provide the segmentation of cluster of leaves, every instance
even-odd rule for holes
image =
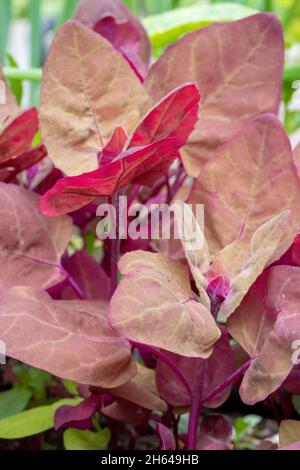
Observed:
[[[277,116],[281,93],[284,52],[281,24],[273,14],[258,14],[228,23],[218,23],[190,32],[171,45],[152,66],[150,42],[140,22],[118,1],[82,0],[74,20],[65,23],[54,38],[43,72],[40,112],[33,109],[20,112],[9,89],[7,105],[2,107],[0,193],[1,218],[0,233],[0,258],[5,267],[0,276],[1,340],[5,342],[9,357],[52,374],[41,380],[57,391],[47,403],[42,405],[32,381],[20,376],[12,389],[6,392],[6,402],[18,400],[12,416],[6,404],[0,418],[0,438],[8,440],[37,434],[53,428],[63,429],[66,449],[95,449],[119,446],[122,427],[128,432],[130,448],[144,430],[160,435],[161,449],[232,449],[239,432],[232,438],[233,424],[219,408],[229,402],[233,386],[238,386],[241,403],[275,409],[280,426],[280,448],[300,448],[300,424],[294,418],[293,395],[300,394],[299,367],[293,363],[293,343],[300,339],[300,238],[300,215],[299,146],[294,155],[288,137]],[[187,239],[158,241],[125,239],[120,246],[108,239],[99,245],[95,232],[97,203],[107,197],[114,202],[120,191],[128,195],[128,204],[180,201],[205,205],[205,228],[202,246],[193,252]],[[32,140],[40,127],[43,142],[32,148]],[[190,413],[187,426],[179,426],[186,413]],[[60,378],[65,386],[62,395]],[[265,448],[274,446],[266,441]]]

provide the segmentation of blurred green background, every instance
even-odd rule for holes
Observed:
[[[285,33],[286,55],[283,94],[285,109],[283,118],[287,131],[291,133],[300,128],[300,110],[292,104],[295,93],[296,81],[300,79],[300,0],[233,0],[229,2],[216,0],[123,0],[126,5],[137,15],[141,17],[152,43],[154,56],[158,57],[166,46],[188,31],[207,25],[214,21],[229,21],[241,18],[260,11],[273,11],[281,18]],[[53,36],[62,23],[73,16],[80,0],[0,0],[0,61],[5,65],[5,75],[18,99],[23,105],[38,104],[39,100],[39,83],[41,76],[41,69]]]

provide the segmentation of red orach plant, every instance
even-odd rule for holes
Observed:
[[[43,72],[39,118],[43,144],[33,150],[30,144],[39,126],[36,109],[19,112],[9,91],[0,131],[0,204],[2,213],[0,231],[1,289],[1,338],[6,344],[8,356],[78,384],[83,401],[76,407],[65,406],[56,411],[56,428],[91,429],[93,415],[99,411],[109,423],[118,421],[132,430],[149,429],[158,434],[162,449],[231,449],[232,424],[219,409],[230,398],[233,387],[239,387],[240,400],[247,405],[273,403],[282,412],[281,420],[293,417],[284,414],[283,397],[298,392],[298,367],[292,363],[293,342],[300,339],[300,263],[299,248],[300,216],[300,184],[297,169],[298,150],[294,158],[290,142],[277,116],[280,100],[284,50],[281,26],[275,15],[263,13],[229,23],[211,25],[188,34],[169,47],[149,69],[150,42],[140,22],[117,2],[82,1],[75,19],[64,24],[54,39]],[[143,250],[136,241],[105,240],[102,245],[102,264],[93,255],[97,202],[106,198],[115,204],[120,193],[127,194],[129,203],[158,201],[170,204],[176,198],[183,202],[205,204],[205,239],[201,247],[192,253],[183,237],[181,250],[172,239],[162,244],[143,239]],[[300,449],[300,424],[286,420],[281,426],[281,446]],[[40,161],[47,154],[55,169],[40,177],[38,185],[28,184],[29,171],[42,175]],[[183,411],[190,413],[187,434],[177,433],[178,418]],[[74,234],[81,240],[81,251],[72,252],[66,248]],[[118,444],[118,427],[112,425],[113,441]]]

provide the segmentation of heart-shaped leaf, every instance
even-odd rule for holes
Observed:
[[[280,122],[274,115],[266,114],[255,119],[245,126],[242,131],[231,140],[220,148],[215,158],[208,162],[196,182],[189,198],[189,202],[205,204],[205,235],[212,255],[218,253],[221,249],[237,240],[249,241],[257,229],[271,219],[286,210],[291,210],[291,219],[288,230],[281,243],[278,252],[285,253],[299,229],[300,211],[300,186],[289,140]]]
[[[187,146],[182,151],[183,161],[189,174],[197,176],[206,161],[212,156],[219,145],[228,140],[251,118],[267,112],[277,113],[278,109],[283,69],[284,48],[282,28],[276,15],[263,13],[240,20],[222,24],[216,23],[188,34],[167,49],[151,68],[145,82],[145,87],[155,102],[176,86],[186,82],[192,82],[196,84],[203,96],[200,118]]]
[[[97,169],[97,154],[107,142],[115,127],[122,126],[128,133],[134,128],[141,117],[150,107],[149,100],[139,80],[125,59],[102,37],[86,26],[76,21],[69,21],[63,25],[57,34],[53,42],[44,68],[41,95],[41,126],[43,139],[48,149],[50,157],[57,167],[69,175],[76,175]]]
[[[300,279],[300,268],[288,266],[275,266],[266,271],[252,287],[235,313],[230,318],[228,325],[229,332],[249,354],[253,359],[251,364],[244,376],[240,389],[240,394],[243,401],[249,405],[263,400],[283,383],[295,365],[294,357],[297,352],[294,347],[294,342],[299,340],[300,336],[299,292],[298,288]]]
[[[108,387],[118,386],[130,380],[136,374],[136,368],[131,358],[131,353],[129,344],[110,328],[107,319],[107,303],[99,301],[54,301],[44,292],[28,287],[16,287],[1,295],[0,309],[1,327],[1,340],[5,341],[7,355],[22,361],[35,367],[46,370],[60,377],[80,383]]]
[[[66,248],[71,236],[72,230],[71,219],[67,216],[52,218],[48,218],[42,215],[39,210],[39,197],[32,192],[16,185],[0,183],[0,203],[2,219],[0,230],[0,263],[6,268],[1,271],[0,282],[0,289],[6,289],[18,285],[26,285],[37,286],[46,288],[58,283],[64,278],[60,265],[60,259]]]
[[[250,243],[242,241],[236,242],[236,246],[231,245],[225,248],[227,252],[227,263],[229,259],[237,272],[230,276],[230,285],[229,292],[225,299],[221,304],[219,311],[220,318],[224,320],[228,318],[236,309],[251,286],[267,266],[280,257],[283,252],[280,246],[290,220],[290,211],[286,211],[263,224],[254,234]],[[228,263],[229,271],[231,265]],[[234,249],[229,253],[230,248]],[[222,257],[222,250],[219,255]],[[236,255],[236,260],[233,259]]]
[[[110,320],[113,327],[128,339],[158,347],[185,356],[206,358],[211,354],[214,344],[219,337],[220,333],[210,312],[202,305],[194,299],[190,286],[188,271],[185,266],[162,255],[139,251],[125,254],[119,263],[119,268],[124,277],[111,300],[110,307]]]

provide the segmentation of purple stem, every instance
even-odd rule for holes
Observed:
[[[114,206],[115,210],[116,221],[115,219],[116,227],[116,238],[111,240],[111,263],[110,268],[111,290],[110,292],[112,297],[118,285],[118,264],[120,253],[119,225],[119,193],[116,193],[111,200]]]
[[[190,386],[185,376],[184,375],[174,362],[163,352],[149,345],[143,344],[132,340],[128,340],[134,347],[146,350],[147,351],[155,356],[161,360],[167,365],[171,368],[186,389],[190,396],[191,394],[192,396],[192,391]]]
[[[141,185],[136,184],[130,195],[128,199],[128,207],[130,207],[131,206],[133,202],[136,198],[139,192],[141,187],[139,186]]]
[[[186,173],[181,163],[177,169],[177,173],[176,178],[174,183],[170,189],[168,196],[168,201],[170,204],[172,200],[182,185],[186,177]]]
[[[188,432],[187,447],[188,450],[195,450],[197,443],[198,429],[200,414],[204,403],[212,399],[222,391],[230,385],[236,382],[241,375],[247,370],[251,363],[251,359],[250,359],[238,369],[229,376],[224,382],[213,389],[207,396],[203,397],[202,394],[205,379],[207,364],[207,359],[200,364],[197,376],[197,385],[193,391],[192,398]]]
[[[238,369],[229,376],[224,382],[213,389],[208,395],[203,398],[203,403],[211,400],[217,395],[230,385],[231,385],[236,382],[239,378],[249,367],[251,363],[251,359],[250,359]]]
[[[199,419],[203,404],[203,400],[202,391],[203,391],[206,374],[207,366],[207,360],[203,360],[200,364],[197,372],[196,385],[192,393],[191,407],[189,421],[187,441],[187,450],[195,450],[196,448],[198,432]]]

